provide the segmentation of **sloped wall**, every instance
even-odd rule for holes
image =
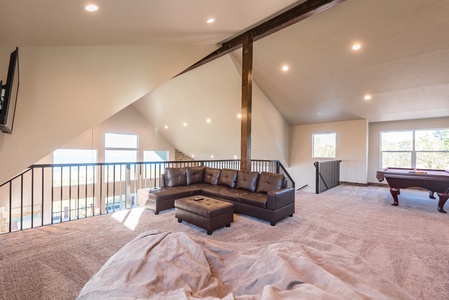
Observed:
[[[241,77],[240,72],[241,66],[235,63],[229,54],[180,76],[168,81],[141,99],[134,104],[147,118],[177,149],[190,156],[194,155],[195,159],[227,159],[240,158],[241,122],[237,117],[241,110]],[[256,81],[253,85],[252,140],[252,159],[266,159],[281,160],[284,164],[288,164],[289,142],[288,135],[289,128],[283,118],[257,86]]]
[[[149,123],[146,119],[133,105],[130,105],[99,124],[89,129],[80,135],[60,147],[62,149],[90,149],[97,150],[97,162],[104,162],[105,148],[104,142],[105,140],[105,133],[109,133],[130,134],[139,136],[138,143],[138,161],[144,161],[143,156],[143,151],[169,151],[169,160],[175,160],[176,151],[170,143],[157,131]],[[47,164],[53,163],[53,152],[36,163]]]
[[[15,121],[12,135],[0,134],[0,184],[66,143],[124,108],[203,57],[215,49],[216,45],[147,45],[145,46],[107,46],[85,47],[19,47],[20,69],[20,86]],[[3,71],[5,60],[9,60],[9,54],[13,49],[0,48],[0,55]]]

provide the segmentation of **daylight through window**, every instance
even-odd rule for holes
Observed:
[[[415,168],[424,169],[449,169],[449,129],[436,129],[434,130],[424,130],[396,131],[380,132],[381,168],[390,167]]]
[[[335,158],[336,156],[336,133],[321,133],[319,134],[313,134],[313,157],[316,158]]]

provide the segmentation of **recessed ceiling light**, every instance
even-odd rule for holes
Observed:
[[[183,126],[185,126],[186,128],[187,124],[186,121],[185,123],[184,121]]]
[[[207,20],[207,23],[210,24],[215,22],[215,19],[213,18],[211,18]]]
[[[211,158],[214,158],[214,155],[211,155]]]
[[[288,65],[284,65],[283,67],[282,65],[282,71],[286,72],[287,71],[289,70],[289,66]]]
[[[239,114],[238,113],[237,118],[241,119],[243,117],[241,116],[243,115]]]
[[[234,155],[234,159],[237,159],[237,155]]]
[[[351,48],[352,48],[353,51],[357,51],[361,49],[361,47],[362,47],[360,43],[354,43]]]
[[[372,98],[372,96],[368,94],[364,96],[364,100],[371,100]]]
[[[94,12],[99,10],[99,6],[95,4],[89,4],[84,6],[84,10],[88,11],[89,12]]]
[[[211,119],[207,118],[209,119],[206,119],[206,121],[207,123],[211,123]]]
[[[168,129],[168,126],[166,125],[163,127],[166,129]]]

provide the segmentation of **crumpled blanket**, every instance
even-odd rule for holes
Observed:
[[[383,277],[374,267],[361,257],[353,254],[336,245],[315,240],[287,241],[283,242],[237,243],[221,242],[180,232],[173,233],[164,231],[152,230],[140,235],[126,245],[108,260],[105,264],[86,284],[80,293],[78,299],[237,299],[352,299],[413,299],[409,294]]]

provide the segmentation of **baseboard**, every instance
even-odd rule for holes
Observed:
[[[365,187],[369,185],[366,183],[362,183],[350,182],[340,181],[340,183],[339,181],[340,185],[344,185],[357,186],[363,186]]]

